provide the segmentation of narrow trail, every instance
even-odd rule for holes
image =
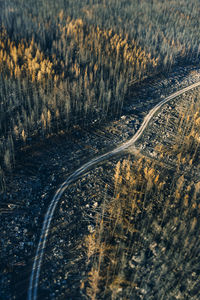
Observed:
[[[111,157],[122,152],[126,149],[131,146],[139,139],[152,118],[159,109],[165,104],[176,97],[188,91],[200,86],[200,82],[191,85],[174,93],[167,97],[157,104],[154,108],[150,110],[146,117],[144,119],[140,127],[133,137],[128,141],[113,150],[108,152],[93,159],[83,165],[70,175],[62,184],[58,189],[49,205],[44,219],[42,228],[36,252],[32,269],[29,283],[27,300],[37,300],[37,295],[39,279],[41,266],[43,257],[45,250],[46,243],[49,232],[50,227],[54,212],[59,201],[64,192],[71,183],[74,182],[90,168],[95,166],[99,163],[106,160]]]

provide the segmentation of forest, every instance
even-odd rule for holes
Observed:
[[[6,172],[11,172],[15,164],[15,152],[33,139],[44,138],[62,132],[68,132],[75,130],[76,126],[87,127],[119,116],[130,87],[146,78],[169,70],[177,64],[198,64],[200,55],[199,34],[199,0],[166,1],[154,0],[119,0],[65,0],[33,0],[9,0],[0,2],[0,173],[0,189],[6,189]]]
[[[176,118],[170,117],[165,126],[167,132],[172,121],[175,129],[174,134],[171,134],[167,144],[163,138],[157,142],[153,158],[146,153],[142,153],[119,160],[116,165],[114,175],[109,184],[104,189],[105,196],[102,200],[100,208],[95,214],[94,221],[95,230],[84,237],[83,243],[87,258],[86,263],[87,279],[82,280],[83,293],[90,299],[142,299],[177,299],[178,294],[180,299],[199,299],[199,253],[197,248],[199,231],[200,187],[199,175],[200,135],[200,98],[198,89],[191,95],[187,97],[187,103],[182,111],[176,112]]]

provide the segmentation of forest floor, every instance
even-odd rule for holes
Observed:
[[[1,233],[0,242],[1,255],[0,270],[0,299],[5,300],[20,299],[26,299],[29,277],[45,212],[55,192],[61,183],[75,170],[85,162],[96,156],[108,151],[132,137],[140,125],[147,112],[164,97],[199,80],[200,74],[198,69],[192,66],[187,68],[178,67],[168,76],[161,76],[150,80],[146,80],[140,85],[130,88],[130,92],[123,108],[122,115],[118,120],[111,121],[105,124],[88,129],[75,128],[71,135],[62,134],[58,136],[52,136],[45,140],[40,140],[36,143],[20,150],[17,155],[16,166],[12,173],[7,175],[7,191],[0,195],[0,229]],[[102,192],[105,186],[112,179],[117,158],[113,158],[112,160],[90,171],[67,189],[58,206],[52,223],[41,272],[40,279],[38,299],[80,299],[85,297],[81,294],[80,283],[86,273],[84,261],[85,255],[81,242],[84,235],[93,230],[93,215],[98,208],[104,196]],[[145,134],[142,142],[144,146],[142,150],[152,155],[153,132],[160,130],[162,122],[158,122],[157,128],[149,127],[150,132]],[[162,110],[164,116],[171,110],[175,102],[175,99],[167,106],[167,110]],[[128,151],[123,155],[129,155]]]

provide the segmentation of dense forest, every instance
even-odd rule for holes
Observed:
[[[86,126],[120,114],[129,86],[157,73],[170,70],[175,64],[198,63],[200,53],[199,38],[199,6],[198,0],[165,1],[155,0],[150,1],[114,0],[103,1],[97,0],[60,0],[56,1],[52,0],[8,0],[0,2],[0,171],[0,186],[5,188],[5,178],[4,173],[12,171],[15,161],[15,149],[24,145],[34,137],[45,137],[61,131],[67,132],[76,125]]]
[[[199,262],[198,241],[199,231],[200,183],[198,174],[200,167],[199,161],[200,151],[200,101],[199,90],[196,90],[188,99],[187,105],[177,115],[175,120],[172,115],[165,126],[168,131],[171,121],[175,129],[174,133],[171,133],[167,143],[163,139],[158,141],[154,151],[154,156],[150,157],[146,154],[137,153],[136,159],[131,157],[118,161],[111,184],[106,186],[104,199],[94,218],[95,230],[90,234],[85,236],[84,244],[87,256],[86,266],[88,270],[88,279],[82,282],[82,289],[89,299],[130,299],[177,299],[178,294],[180,299],[199,299]]]

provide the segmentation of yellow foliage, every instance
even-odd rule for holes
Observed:
[[[155,185],[158,181],[159,179],[159,174],[158,174],[155,179],[154,181]]]
[[[18,77],[29,76],[33,81],[37,80],[40,81],[44,76],[51,77],[54,73],[54,67],[52,62],[48,58],[46,59],[44,58],[44,54],[38,50],[36,45],[34,41],[32,40],[29,46],[23,39],[18,44],[10,41],[5,31],[2,32],[0,32],[1,43],[0,44],[0,72],[6,71],[10,76]]]
[[[98,248],[96,244],[96,237],[94,232],[93,234],[91,234],[87,236],[86,235],[85,241],[85,245],[87,249],[87,257],[89,263],[89,261],[91,256],[96,252]]]
[[[119,161],[116,166],[114,178],[115,186],[117,185],[119,181],[120,169],[120,164],[121,166],[120,162],[121,161]]]
[[[26,140],[26,135],[24,130],[23,128],[22,134],[22,138],[25,143]]]
[[[188,205],[189,195],[187,193],[184,197],[184,206],[187,207],[188,207]]]
[[[96,298],[96,296],[99,291],[98,285],[99,285],[100,278],[99,271],[94,267],[92,267],[91,271],[89,273],[89,287],[87,289],[87,295],[91,300],[95,300]]]

